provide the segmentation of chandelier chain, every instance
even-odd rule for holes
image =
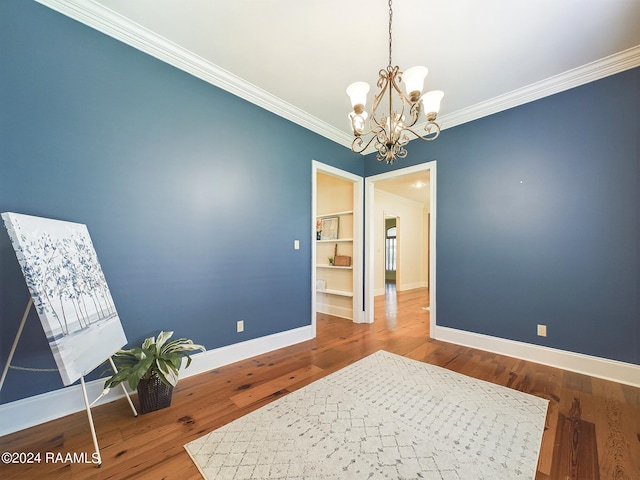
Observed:
[[[392,0],[389,0],[388,4],[389,6],[389,23],[388,27],[389,39],[389,53],[388,66],[388,70],[391,70],[392,66],[392,20],[393,16],[392,5]]]
[[[398,66],[393,66],[392,53],[392,29],[393,17],[392,0],[388,0],[388,65],[386,70],[380,69],[377,85],[380,90],[375,96],[370,116],[365,112],[366,96],[370,88],[366,82],[357,82],[350,85],[347,90],[353,109],[349,116],[354,136],[351,147],[354,153],[364,153],[372,144],[378,152],[375,159],[392,164],[398,159],[406,158],[408,152],[405,147],[411,139],[409,135],[424,141],[433,141],[440,135],[440,126],[435,122],[440,106],[440,102],[444,93],[440,91],[432,91],[422,96],[423,81],[427,74],[427,67],[417,65],[402,73]],[[427,121],[424,127],[424,133],[414,130],[423,110]],[[395,111],[393,107],[394,99],[400,104],[400,110]],[[400,83],[405,83],[406,94],[401,90]],[[411,116],[405,121],[405,114]]]

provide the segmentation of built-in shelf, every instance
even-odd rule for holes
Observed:
[[[313,246],[315,253],[314,267],[316,283],[315,296],[317,312],[344,318],[353,319],[356,308],[354,304],[358,295],[354,295],[354,273],[357,269],[357,261],[353,267],[355,248],[359,234],[355,227],[355,220],[359,212],[355,209],[354,190],[353,182],[343,178],[318,172],[317,176],[316,205],[316,227],[321,228],[321,235]],[[344,257],[351,257],[351,263],[342,258],[337,263],[341,266],[335,266],[330,263],[336,255]],[[330,240],[330,236],[338,237]],[[344,267],[348,263],[353,264]]]
[[[317,240],[318,243],[327,243],[346,242],[352,242],[353,240],[353,238],[340,238],[336,239],[331,239],[321,240]]]
[[[337,216],[346,215],[352,215],[354,211],[350,210],[348,211],[344,211],[332,213],[323,214],[321,215],[317,215],[317,218],[324,218]]]
[[[352,292],[336,290],[326,289],[324,290],[317,290],[316,289],[317,293],[322,293],[339,296],[348,297],[353,297],[353,293]]]

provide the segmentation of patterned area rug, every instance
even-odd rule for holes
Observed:
[[[186,449],[206,479],[397,479],[443,479],[447,480],[498,479],[534,479],[548,403],[537,397],[383,351],[378,352],[285,396],[186,445]]]

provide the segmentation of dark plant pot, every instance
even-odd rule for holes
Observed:
[[[149,379],[141,379],[137,387],[138,397],[140,408],[140,413],[145,414],[157,410],[165,408],[170,406],[172,397],[173,387],[162,382],[159,377],[155,376]]]

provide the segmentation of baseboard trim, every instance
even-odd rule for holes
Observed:
[[[343,318],[349,320],[353,321],[353,313],[352,309],[326,304],[317,304],[316,312],[337,317]]]
[[[542,346],[474,333],[441,326],[437,326],[431,334],[431,338],[447,342],[517,358],[599,378],[616,382],[640,388],[640,365],[639,365]]]
[[[190,368],[181,370],[181,379],[201,373],[249,358],[302,342],[313,339],[315,335],[313,327],[310,325],[286,331],[226,346],[194,356]]]
[[[0,425],[0,436],[1,436],[85,410],[85,406],[80,385],[73,385],[61,389],[0,405],[0,416],[3,420]],[[315,337],[313,326],[306,326],[246,341],[193,355],[191,367],[181,370],[180,378],[185,378],[249,358],[312,339]],[[105,378],[86,382],[87,394],[90,402],[102,393]],[[121,388],[117,387],[100,399],[95,405],[107,403],[123,397],[124,393]]]
[[[407,283],[403,283],[399,285],[397,285],[397,291],[402,291],[402,292],[415,289],[422,288],[426,288],[428,287],[428,283],[424,281],[419,281],[421,282]]]

